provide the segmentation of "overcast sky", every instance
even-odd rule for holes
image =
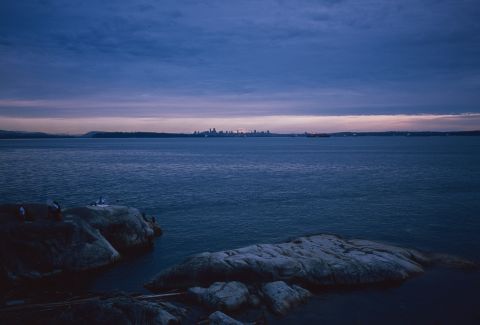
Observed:
[[[0,129],[13,129],[76,133],[94,130],[190,131],[212,127],[219,129],[268,129],[279,132],[381,130],[443,130],[480,129],[480,2],[476,0],[168,0],[157,1],[105,0],[65,1],[61,0],[1,0],[0,5]]]

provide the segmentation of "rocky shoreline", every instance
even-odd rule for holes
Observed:
[[[341,288],[354,288],[368,286],[398,284],[412,277],[424,273],[429,267],[438,266],[468,269],[477,267],[475,263],[455,256],[418,251],[366,240],[354,239],[345,239],[335,235],[324,234],[302,237],[288,242],[277,244],[259,244],[231,250],[210,253],[206,252],[191,257],[179,264],[162,271],[146,284],[147,289],[156,292],[177,288],[186,289],[189,297],[209,310],[228,313],[251,308],[266,308],[271,312],[280,316],[287,314],[289,310],[307,301],[314,294],[324,289]]]
[[[475,268],[476,263],[454,256],[424,252],[361,239],[347,239],[334,235],[323,234],[303,237],[279,244],[258,244],[237,249],[197,254],[174,266],[160,272],[144,286],[155,294],[149,296],[115,295],[105,295],[90,299],[43,305],[43,308],[53,308],[54,313],[43,313],[41,318],[34,317],[33,323],[66,324],[101,324],[110,323],[133,324],[175,324],[180,323],[243,324],[234,318],[244,319],[245,312],[254,310],[255,317],[248,319],[255,324],[263,323],[261,315],[267,313],[282,316],[324,289],[345,288],[383,284],[398,284],[435,266],[462,268]],[[65,210],[61,222],[43,217],[44,205],[30,205],[26,208],[36,213],[34,222],[20,222],[10,215],[18,207],[4,204],[0,209],[0,237],[1,277],[3,285],[18,285],[31,281],[42,281],[66,272],[82,272],[112,264],[124,255],[136,250],[152,247],[155,234],[161,233],[161,229],[137,209],[120,206],[90,206]],[[27,315],[15,311],[22,310],[22,305],[11,308],[3,308],[0,312],[6,323],[33,318],[34,311]]]
[[[68,209],[62,212],[62,220],[55,220],[49,216],[48,206],[41,204],[28,204],[22,205],[28,212],[28,221],[18,220],[17,215],[20,205],[9,204],[0,206],[0,288],[36,283],[57,277],[67,273],[76,273],[90,271],[113,264],[130,251],[151,248],[156,234],[161,234],[161,228],[150,221],[150,217],[143,215],[138,209],[129,207],[112,205],[90,206]]]

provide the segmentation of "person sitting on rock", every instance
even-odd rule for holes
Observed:
[[[53,217],[56,221],[61,221],[62,217],[61,209],[60,205],[57,201],[53,201],[52,205],[53,206],[49,207],[49,211]]]
[[[24,207],[22,206],[20,206],[18,212],[18,217],[21,222],[27,221],[26,220],[26,211]]]

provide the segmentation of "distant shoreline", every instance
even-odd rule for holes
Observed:
[[[376,132],[346,132],[324,133],[280,133],[260,132],[216,132],[209,131],[190,133],[131,132],[90,132],[83,135],[73,135],[53,134],[37,132],[5,131],[0,130],[0,139],[42,139],[75,138],[203,138],[207,137],[220,138],[245,137],[260,137],[264,138],[269,137],[317,137],[321,138],[328,137],[348,137],[371,136],[389,136],[396,137],[400,136],[409,137],[450,136],[480,136],[480,130],[468,131],[447,131],[443,132],[429,131],[398,131]]]

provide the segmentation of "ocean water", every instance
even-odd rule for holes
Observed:
[[[64,206],[86,205],[102,195],[111,202],[134,206],[156,216],[165,231],[153,251],[130,258],[101,273],[89,283],[88,290],[103,291],[121,290],[141,292],[143,283],[159,271],[195,253],[240,247],[248,244],[278,242],[294,237],[314,233],[334,233],[348,237],[372,239],[425,250],[449,253],[480,260],[480,137],[334,137],[330,138],[218,138],[166,139],[68,139],[0,140],[0,202],[44,202],[48,199],[56,199]],[[271,318],[274,323],[311,323],[318,322],[357,323],[389,321],[423,323],[480,322],[479,273],[446,270],[433,270],[425,275],[414,279],[397,288],[325,293],[283,319]]]

